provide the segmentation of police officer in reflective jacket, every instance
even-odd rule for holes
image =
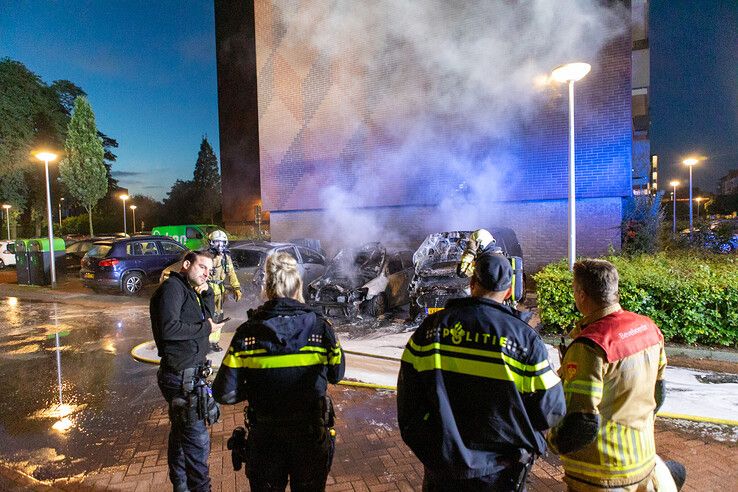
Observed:
[[[257,309],[249,311],[249,319],[237,329],[213,384],[214,397],[221,403],[231,404],[248,399],[246,422],[248,437],[243,450],[235,440],[239,432],[243,437],[244,429],[237,429],[229,444],[234,452],[234,468],[240,469],[240,455],[246,463],[246,471],[252,491],[283,491],[289,482],[292,491],[317,491],[324,490],[333,455],[335,436],[332,405],[326,391],[328,382],[335,384],[342,379],[345,368],[344,356],[331,326],[320,314],[303,303],[302,282],[296,261],[288,253],[277,253],[267,258],[264,290],[268,301]]]
[[[209,373],[209,364],[206,358],[209,346],[208,337],[212,329],[218,329],[221,325],[212,321],[214,312],[213,293],[207,282],[212,266],[213,256],[207,252],[189,252],[184,259],[182,269],[179,273],[173,272],[167,280],[159,286],[150,301],[150,312],[153,334],[161,361],[158,377],[159,387],[169,405],[169,416],[171,427],[168,443],[168,456],[169,476],[175,491],[210,491],[208,460],[210,444],[206,423],[214,423],[218,417],[218,406],[210,395],[205,379]]]
[[[509,260],[495,252],[479,255],[471,280],[471,297],[448,300],[445,309],[426,318],[410,339],[403,354],[398,383],[397,403],[399,425],[402,437],[425,467],[423,489],[430,491],[507,491],[524,490],[526,476],[536,456],[542,454],[547,446],[542,432],[557,424],[566,412],[561,381],[549,365],[546,347],[538,335],[503,303],[511,294],[513,272]]]

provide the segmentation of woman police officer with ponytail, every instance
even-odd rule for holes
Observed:
[[[305,304],[302,295],[302,281],[295,258],[282,251],[267,258],[264,291],[268,300],[259,308],[249,311],[248,320],[238,328],[213,384],[214,397],[222,404],[232,404],[248,399],[246,415],[249,433],[245,451],[246,471],[252,491],[285,490],[289,479],[292,491],[323,491],[332,460],[334,446],[333,413],[331,402],[326,392],[328,382],[335,384],[342,379],[345,368],[344,356],[330,323],[320,314]]]

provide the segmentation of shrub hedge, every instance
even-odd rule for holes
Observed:
[[[615,264],[620,274],[620,301],[623,308],[648,316],[656,322],[667,340],[695,343],[738,346],[738,257],[681,251],[632,257],[612,256],[604,258]],[[565,261],[547,266],[535,275],[538,308],[545,331],[558,333],[570,330],[581,316],[575,308],[571,284],[572,276]]]

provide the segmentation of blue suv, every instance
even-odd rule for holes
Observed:
[[[94,290],[112,289],[119,290],[128,295],[137,295],[146,283],[157,283],[161,272],[168,266],[180,260],[187,250],[176,241],[164,236],[136,236],[134,237],[96,241],[82,259],[80,274],[83,285]]]

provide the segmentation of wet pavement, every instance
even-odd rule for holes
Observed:
[[[132,300],[121,296],[82,296],[66,302],[43,302],[0,297],[0,390],[0,461],[60,490],[166,490],[166,438],[168,427],[166,408],[155,382],[156,366],[135,361],[128,352],[135,346],[151,338],[146,297]],[[394,392],[344,387],[332,389],[339,412],[339,444],[328,490],[419,490],[422,467],[401,441],[396,425]],[[686,490],[738,490],[738,430],[734,427],[659,419],[657,441],[660,455],[685,461],[692,477]],[[241,423],[241,405],[224,409],[224,420],[211,429],[213,445],[211,457],[214,490],[248,490],[242,473],[233,473],[225,443],[232,429]],[[411,326],[400,327],[402,315],[388,318],[335,323],[337,331],[360,339],[392,330],[411,330]],[[528,490],[545,491],[563,490],[560,463],[552,456],[538,461]],[[42,484],[28,485],[18,478],[9,477],[0,464],[0,490],[43,490]],[[226,313],[234,317],[232,329],[246,316],[242,305],[226,304]],[[704,382],[710,385],[735,384],[731,375]]]
[[[130,432],[140,419],[161,403],[161,397],[154,382],[156,367],[138,363],[129,356],[130,348],[151,336],[146,306],[94,308],[66,304],[23,301],[14,297],[1,300],[0,319],[0,423],[0,460],[12,463],[37,479],[45,480],[92,471],[116,461],[107,448],[123,432]]]

